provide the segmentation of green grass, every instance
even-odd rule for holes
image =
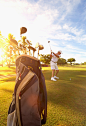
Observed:
[[[51,71],[50,67],[43,67],[43,72],[45,79],[46,84],[48,101],[47,110],[47,121],[45,125],[43,126],[86,126],[86,69],[85,65],[78,65],[76,66],[59,66],[59,71],[58,75],[60,79],[55,82],[54,82],[50,80],[51,76]],[[10,103],[12,99],[12,95],[15,83],[15,77],[10,77],[12,78],[3,79],[0,84],[0,126],[6,126],[7,118],[7,114]],[[10,72],[15,73],[15,68],[11,69],[11,68],[7,69],[6,68],[7,75],[9,71]],[[0,71],[4,69],[1,67],[0,67]],[[1,75],[4,72],[0,72]],[[70,80],[71,77],[71,82]]]
[[[11,102],[12,98],[13,91],[15,82],[13,81],[8,81],[10,82],[5,82],[0,84],[0,126],[6,126],[7,121],[8,109]]]
[[[9,67],[11,68],[5,67],[0,67],[0,77],[11,74],[15,74],[15,67]]]
[[[15,81],[15,77],[5,78],[7,77],[3,78],[1,77],[12,74],[15,74],[15,67],[9,67],[11,68],[5,67],[0,67],[0,126],[6,126],[7,121],[8,109],[12,99],[13,90],[14,90]]]

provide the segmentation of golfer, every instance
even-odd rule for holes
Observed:
[[[51,80],[53,81],[57,81],[55,80],[60,78],[58,77],[57,76],[57,75],[59,71],[57,64],[57,62],[61,54],[61,51],[59,51],[56,53],[55,53],[51,51],[50,57],[53,57],[51,59],[50,66],[51,64],[52,75]],[[55,77],[54,75],[55,73]]]

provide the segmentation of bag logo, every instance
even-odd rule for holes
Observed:
[[[29,70],[33,70],[33,67],[29,66],[28,67]]]

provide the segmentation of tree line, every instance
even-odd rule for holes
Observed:
[[[50,54],[45,54],[47,55],[43,54],[40,54],[40,62],[42,62],[44,64],[50,64],[51,59]],[[71,63],[69,64],[72,65],[72,63],[76,61],[75,58],[71,58],[67,59],[67,60],[63,58],[59,58],[57,62],[58,65],[62,65],[67,64],[67,62]]]

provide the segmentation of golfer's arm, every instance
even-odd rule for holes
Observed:
[[[58,58],[60,57],[53,52],[54,55]]]
[[[50,57],[52,57],[52,49],[51,52]]]
[[[52,57],[52,54],[50,54],[50,57]]]

